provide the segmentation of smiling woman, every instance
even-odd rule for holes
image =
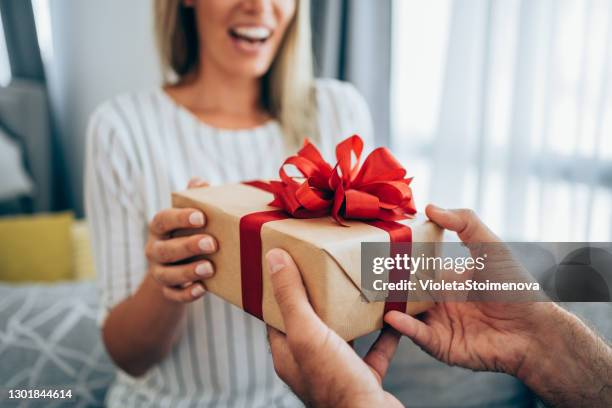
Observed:
[[[166,84],[171,85],[191,83],[202,70],[244,77],[255,75],[261,77],[259,106],[268,112],[260,121],[265,120],[265,116],[272,116],[278,119],[290,144],[295,145],[306,135],[316,139],[319,134],[316,125],[316,110],[313,92],[313,68],[311,48],[309,1],[281,0],[274,1],[274,8],[262,19],[258,11],[263,2],[250,2],[246,9],[242,1],[211,0],[207,1],[186,0],[181,5],[181,0],[156,1],[156,14],[157,38]],[[169,89],[176,99],[181,98],[179,87]],[[201,111],[202,106],[192,106],[192,111]],[[228,127],[223,122],[219,127]],[[203,61],[201,55],[207,55]]]
[[[267,347],[265,324],[216,297],[206,296],[206,279],[214,275],[216,267],[206,256],[223,249],[224,243],[205,233],[202,227],[216,220],[196,209],[169,209],[171,192],[184,189],[193,176],[217,184],[275,177],[287,151],[293,151],[305,136],[316,138],[327,156],[340,139],[357,132],[370,142],[372,135],[370,115],[366,103],[351,85],[332,80],[313,80],[310,44],[309,4],[307,0],[156,0],[156,32],[165,82],[160,88],[117,96],[97,109],[90,120],[85,179],[87,214],[91,229],[103,311],[100,318],[105,346],[121,371],[106,397],[108,406],[295,406],[299,403],[276,376]],[[201,179],[190,186],[203,186]]]

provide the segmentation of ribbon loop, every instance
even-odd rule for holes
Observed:
[[[363,166],[359,167],[364,145],[362,139],[356,134],[336,145],[336,165],[332,166],[324,160],[318,149],[307,139],[298,153],[286,159],[279,171],[280,181],[270,183],[269,189],[275,196],[270,205],[284,210],[296,218],[315,218],[330,214],[338,224],[343,225],[342,219],[377,220],[395,220],[406,219],[416,213],[410,185],[412,178],[406,178],[406,171],[387,148],[376,148],[364,161]],[[289,176],[284,168],[293,165],[302,177]]]

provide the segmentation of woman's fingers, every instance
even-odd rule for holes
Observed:
[[[153,235],[160,236],[164,236],[169,234],[173,231],[181,229],[187,229],[200,228],[204,226],[206,221],[203,212],[197,209],[191,209],[187,208],[183,209],[170,208],[170,209],[163,210],[156,214],[150,224],[150,231]]]
[[[187,189],[203,187],[208,187],[209,185],[209,183],[198,177],[194,177],[190,179],[188,185]]]
[[[187,259],[202,255],[214,253],[218,247],[216,240],[210,235],[199,233],[206,223],[205,215],[201,210],[190,208],[177,209],[171,208],[158,212],[149,224],[150,236],[145,249],[146,256],[150,263],[150,272],[155,280],[161,284],[163,295],[170,300],[183,303],[190,302],[201,297],[205,292],[205,285],[199,280],[211,277],[215,272],[212,263],[207,260],[196,261],[186,264],[175,264]],[[208,184],[198,179],[192,179],[189,183],[189,188],[202,187]]]
[[[385,377],[386,373],[400,341],[401,335],[398,331],[390,327],[385,327],[364,358],[364,362],[369,366],[378,378],[379,383],[382,383],[382,379]]]
[[[205,286],[201,282],[197,282],[183,288],[174,288],[167,286],[163,286],[162,290],[165,297],[173,301],[181,303],[187,303],[195,300],[203,296],[206,291]]]
[[[214,268],[211,262],[207,260],[203,260],[186,264],[171,265],[157,264],[152,265],[151,273],[155,279],[163,285],[168,286],[178,286],[212,277],[214,273]]]
[[[204,234],[197,234],[189,236],[173,238],[174,239],[149,241],[146,248],[146,255],[149,260],[156,263],[165,264],[179,262],[192,257],[205,254],[213,254],[218,248],[216,240],[212,236]]]

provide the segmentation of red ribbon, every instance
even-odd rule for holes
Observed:
[[[393,257],[398,254],[402,254],[407,252],[407,256],[411,256],[412,248],[412,232],[411,228],[397,222],[391,221],[372,221],[367,224],[384,230],[389,234],[390,240],[390,256]],[[398,283],[403,279],[410,280],[410,272],[405,270],[390,269],[388,279],[390,283]],[[394,310],[402,312],[406,312],[407,301],[396,301],[386,300],[383,316],[388,312]],[[394,295],[394,297],[400,297],[407,300],[408,295],[408,291],[404,290]]]
[[[360,157],[363,149],[363,142],[359,136],[355,135],[338,144],[336,149],[337,164],[333,168],[325,161],[314,145],[307,140],[297,155],[289,157],[283,164],[279,172],[281,180],[267,183],[259,180],[243,183],[274,194],[274,200],[269,204],[283,210],[257,212],[243,216],[240,221],[240,249],[243,310],[262,320],[263,281],[261,229],[265,223],[290,218],[315,218],[330,215],[342,226],[341,219],[359,219],[390,234],[391,256],[402,252],[399,243],[409,243],[407,251],[411,251],[412,233],[411,228],[394,221],[407,218],[416,213],[410,187],[411,178],[405,178],[406,171],[385,147],[373,151],[359,168]],[[389,301],[385,303],[384,313],[393,310],[406,311],[406,301]],[[388,282],[398,282],[409,277],[409,271],[390,270]],[[301,174],[301,184],[297,177],[289,176],[285,170],[288,165],[294,165]],[[402,292],[402,298],[407,300],[407,292]],[[357,163],[351,163],[353,154]]]
[[[263,321],[263,312],[262,308],[263,294],[262,248],[261,229],[265,223],[290,218],[288,214],[283,211],[278,210],[258,212],[243,216],[240,220],[240,251],[241,273],[242,295],[243,309],[252,315]]]
[[[279,171],[280,181],[272,181],[266,188],[274,194],[274,199],[269,205],[286,210],[293,218],[315,218],[330,215],[342,226],[342,219],[379,220],[393,221],[405,219],[416,213],[410,183],[413,178],[405,178],[407,172],[385,147],[375,149],[365,160],[363,165],[359,167],[364,141],[357,135],[353,135],[337,145],[336,150],[337,164],[333,167],[325,161],[316,147],[307,138],[303,147],[297,154],[286,159]],[[297,170],[300,176],[291,176],[286,172],[291,165]]]

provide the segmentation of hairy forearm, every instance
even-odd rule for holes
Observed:
[[[559,407],[612,407],[612,348],[575,316],[559,307],[555,306],[552,313],[542,325],[543,329],[535,341],[536,345],[526,358],[518,375],[543,401],[552,406]]]
[[[128,373],[134,376],[142,375],[153,365],[162,359],[170,350],[176,338],[185,313],[185,305],[167,300],[162,294],[161,287],[147,274],[143,282],[134,294],[113,308],[106,319],[103,329],[103,340],[110,355],[117,365]]]

